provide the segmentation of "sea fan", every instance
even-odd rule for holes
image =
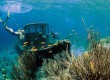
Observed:
[[[35,73],[37,68],[36,61],[36,57],[33,51],[32,53],[27,51],[26,52],[22,52],[24,53],[18,57],[18,67],[17,65],[13,65],[12,70],[12,79],[15,80],[35,80]]]

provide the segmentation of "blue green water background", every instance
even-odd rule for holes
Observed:
[[[69,38],[71,41],[73,45],[80,43],[80,45],[84,45],[86,44],[87,34],[82,21],[82,16],[84,19],[87,27],[90,27],[92,24],[92,26],[101,33],[101,37],[105,37],[110,36],[110,12],[109,14],[110,8],[110,0],[99,0],[101,1],[95,0],[56,0],[5,0],[7,1],[1,0],[0,3],[0,18],[5,19],[8,11],[9,9],[11,13],[8,22],[8,26],[14,29],[14,31],[16,31],[20,28],[22,28],[25,24],[37,22],[45,22],[49,24],[50,30],[51,32],[52,30],[55,32],[60,33],[59,37],[61,38],[59,39]],[[6,48],[7,49],[14,46],[15,43],[17,38],[14,36],[10,34],[4,29],[2,24],[0,22],[0,51],[1,51]],[[77,33],[77,35],[73,34],[76,33]]]
[[[15,31],[22,27],[26,24],[34,22],[45,22],[49,24],[50,26],[50,30],[54,30],[56,32],[60,33],[60,37],[65,38],[69,38],[69,36],[72,32],[72,30],[74,30],[78,33],[78,37],[82,40],[85,39],[86,32],[84,26],[82,22],[82,17],[83,17],[86,23],[87,27],[90,27],[92,24],[96,30],[97,28],[101,33],[103,38],[110,35],[109,31],[110,23],[110,15],[109,10],[110,12],[110,6],[109,8],[110,1],[108,0],[104,1],[104,0],[97,1],[99,0],[62,0],[58,1],[60,0],[20,0],[16,1],[12,0],[8,0],[6,1],[1,1],[0,4],[0,16],[2,19],[6,19],[5,18],[9,9],[11,12],[10,18],[8,22],[8,26],[14,29]],[[6,45],[13,43],[14,40],[15,42],[15,37],[8,33],[2,26],[2,24],[0,24],[0,45],[3,44],[1,45],[8,44]],[[74,39],[74,36],[73,37]]]
[[[95,30],[97,30],[101,33],[101,37],[106,37],[110,36],[110,0],[88,0],[4,0],[0,0],[0,17],[3,21],[6,17],[8,9],[11,12],[10,17],[8,21],[8,26],[14,29],[14,31],[16,31],[20,28],[22,28],[25,24],[37,22],[45,22],[49,24],[50,30],[50,31],[54,30],[52,31],[59,33],[59,35],[60,39],[69,38],[71,41],[73,45],[80,43],[80,46],[86,44],[87,34],[82,21],[82,16],[84,19],[87,27],[93,26]],[[17,38],[14,36],[10,34],[4,29],[2,24],[0,22],[0,54],[2,54],[2,50],[4,49],[8,50],[11,48],[13,48]],[[76,35],[74,34],[77,33]]]
[[[84,46],[88,43],[86,42],[87,38],[87,34],[82,21],[82,16],[84,19],[87,27],[93,26],[95,30],[98,30],[101,34],[101,36],[102,38],[110,36],[110,0],[0,0],[0,18],[3,20],[5,20],[8,10],[10,10],[10,17],[8,21],[8,25],[9,27],[14,29],[14,31],[16,31],[24,26],[25,24],[37,22],[45,22],[49,24],[50,30],[51,31],[53,30],[54,32],[59,33],[59,38],[62,39],[69,38],[71,41],[73,46],[72,47],[73,50],[75,48],[73,47],[78,45],[78,47],[74,51],[76,54],[77,55],[81,54],[82,50],[83,52]],[[0,22],[0,70],[7,65],[7,71],[10,72],[11,63],[14,61],[16,62],[16,60],[17,56],[16,51],[14,48],[14,46],[16,42],[17,37],[16,37],[12,35],[4,29],[3,25]],[[6,64],[4,64],[5,62],[6,62]],[[2,75],[1,72],[0,75]],[[7,62],[6,61],[8,61],[8,64]],[[1,76],[0,78],[1,80]]]

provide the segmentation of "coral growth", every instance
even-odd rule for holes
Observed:
[[[96,49],[89,52],[85,52],[83,55],[76,57],[73,56],[75,55],[72,55],[71,56],[65,52],[61,53],[66,55],[67,59],[64,58],[66,56],[60,56],[61,54],[58,54],[53,57],[57,57],[56,59],[52,60],[45,60],[45,63],[44,61],[43,65],[39,71],[37,75],[43,74],[43,76],[41,76],[40,75],[39,80],[43,79],[44,80],[109,80],[110,78],[110,73],[109,75],[110,71],[110,49],[105,48],[97,46]],[[60,57],[60,61],[59,59]]]
[[[12,79],[15,80],[35,80],[35,73],[37,68],[36,63],[36,57],[34,53],[35,52],[23,52],[23,54],[19,56],[18,61],[18,67],[17,65],[13,65],[12,72]]]
[[[102,46],[104,45],[101,45],[99,37],[95,31],[93,30],[89,31],[88,32],[88,40],[89,42],[88,51],[84,52],[82,55],[75,57],[73,52],[72,54],[69,53],[64,51],[58,54],[54,55],[54,58],[52,59],[43,59],[43,61],[42,68],[41,66],[37,72],[36,70],[36,59],[35,54],[26,52],[18,58],[19,67],[15,66],[13,68],[12,76],[14,80],[48,80],[110,80],[110,47],[108,48]]]
[[[58,54],[54,56],[55,58],[54,60],[50,59],[52,60],[45,60],[43,64],[43,65],[39,71],[37,75],[42,74],[44,75],[42,76],[41,77],[40,75],[39,80],[109,80],[110,78],[110,73],[109,75],[110,71],[110,47],[108,48],[102,46],[104,45],[101,45],[99,37],[97,33],[93,30],[89,31],[88,30],[88,35],[89,47],[88,45],[89,50],[85,52],[80,56],[74,57],[74,54],[71,54],[71,55],[65,52],[63,52],[60,54]],[[64,54],[62,57],[61,54]]]

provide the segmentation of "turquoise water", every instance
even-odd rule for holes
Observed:
[[[0,4],[1,4],[0,12],[0,16],[3,20],[6,17],[8,9],[9,11],[10,9],[11,13],[10,18],[8,22],[9,27],[13,28],[15,31],[19,29],[20,28],[22,28],[25,24],[35,22],[45,22],[49,24],[50,26],[50,30],[54,30],[56,32],[60,33],[60,37],[65,38],[70,38],[70,36],[68,35],[72,34],[72,30],[74,30],[78,33],[78,37],[82,38],[80,39],[82,40],[86,34],[86,32],[82,22],[82,17],[83,17],[85,21],[87,26],[90,27],[92,24],[94,27],[94,28],[101,32],[103,38],[110,35],[109,31],[110,23],[110,16],[109,12],[110,8],[109,5],[110,1],[108,0],[107,1],[101,0],[100,1],[94,0],[86,1],[88,0],[68,0],[70,1],[62,0],[61,1],[55,0],[37,0],[39,1],[31,0],[22,0],[18,1],[10,0],[12,1],[8,0],[5,2],[2,1]],[[1,31],[0,37],[2,38],[0,42],[3,42],[0,44],[7,44],[13,42],[14,40],[14,36],[11,35],[2,28],[4,27],[0,27],[0,31]],[[8,43],[7,43],[7,39],[9,40]],[[1,23],[0,26],[2,26]]]
[[[49,24],[50,30],[50,31],[54,30],[52,31],[59,33],[60,40],[61,39],[69,38],[71,40],[72,44],[76,46],[78,43],[78,46],[81,46],[81,50],[77,49],[76,51],[78,51],[80,55],[80,51],[83,51],[82,46],[86,44],[86,36],[87,34],[82,21],[82,16],[84,19],[87,27],[93,26],[95,30],[97,30],[101,33],[101,37],[106,37],[110,36],[110,0],[88,0],[90,1],[86,0],[9,0],[3,1],[5,0],[0,0],[0,17],[3,21],[5,19],[7,14],[8,10],[10,10],[10,17],[8,21],[8,26],[14,29],[14,31],[16,31],[20,28],[29,23],[40,22],[45,22]],[[16,58],[16,52],[14,48],[14,45],[16,41],[17,37],[14,36],[10,34],[4,29],[2,24],[0,22],[0,53],[1,57],[5,55],[14,55]],[[17,59],[12,56],[8,56],[10,60]],[[78,34],[75,34],[76,33]]]

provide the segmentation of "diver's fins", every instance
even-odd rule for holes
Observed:
[[[9,9],[7,15],[6,20],[6,24],[7,22],[7,21],[9,18],[10,14],[10,10]]]
[[[9,19],[10,14],[10,10],[8,10],[7,18],[8,17]]]
[[[1,18],[0,19],[1,24],[2,23],[6,23],[10,15],[10,11],[8,9],[7,19],[6,17],[6,22],[3,22]]]
[[[0,21],[1,22],[3,22],[1,18]]]

